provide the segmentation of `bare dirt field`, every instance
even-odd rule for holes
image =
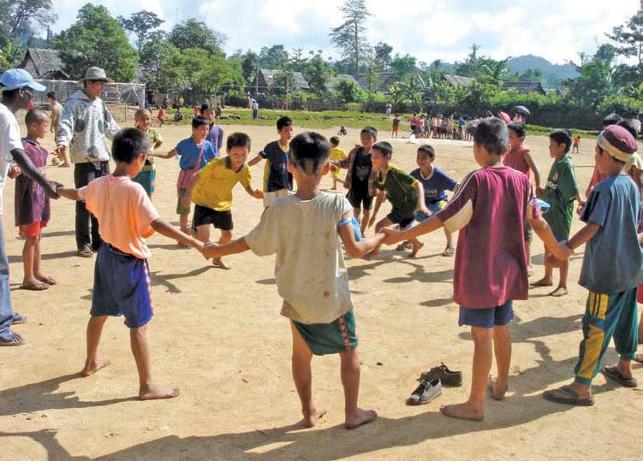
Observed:
[[[260,258],[248,253],[228,258],[232,271],[216,270],[197,254],[155,234],[150,240],[155,317],[149,327],[153,369],[158,383],[178,386],[182,392],[178,399],[141,402],[135,399],[138,383],[127,331],[120,318],[107,322],[100,351],[113,365],[88,378],[79,378],[85,351],[85,328],[89,315],[94,261],[75,256],[74,203],[62,199],[53,203],[52,220],[42,240],[44,272],[58,278],[59,284],[45,292],[20,291],[22,243],[13,224],[13,184],[10,180],[5,192],[4,226],[11,260],[13,308],[29,317],[29,323],[15,328],[29,340],[26,346],[0,349],[0,460],[82,459],[171,460],[393,459],[414,460],[441,459],[642,459],[643,390],[619,388],[599,375],[595,381],[596,406],[588,408],[570,408],[543,400],[541,391],[568,382],[577,356],[586,291],[577,285],[582,255],[574,256],[570,270],[570,294],[563,298],[548,298],[548,288],[533,289],[530,300],[515,302],[514,343],[509,397],[503,402],[489,401],[484,423],[456,421],[440,415],[438,406],[467,399],[473,346],[467,329],[458,327],[458,308],[452,301],[452,258],[441,257],[445,236],[440,232],[422,238],[426,245],[415,260],[386,247],[376,260],[348,260],[362,360],[361,405],[379,410],[379,420],[355,431],[343,430],[343,405],[338,356],[314,359],[314,398],[329,413],[314,429],[304,430],[294,425],[300,418],[300,410],[290,371],[291,340],[289,322],[279,315],[281,304],[273,278],[274,257]],[[424,407],[406,407],[405,400],[416,385],[418,374],[442,362],[464,372],[464,387],[444,390],[441,397]],[[437,165],[458,179],[475,167],[470,142],[430,140],[437,151]],[[175,223],[175,185],[179,167],[175,160],[159,160],[155,202],[162,215]],[[239,188],[235,190],[233,213],[236,237],[244,235],[259,219],[263,205]],[[583,138],[580,155],[572,156],[583,191],[592,173],[593,141]],[[275,128],[227,126],[226,135],[237,129],[251,134],[254,152],[276,136]],[[546,137],[526,138],[545,179],[550,166]],[[408,170],[414,167],[416,146],[394,139],[394,162]],[[189,135],[189,127],[168,126],[160,129],[167,150]],[[73,170],[48,167],[50,178],[73,185]],[[542,244],[534,242],[535,278],[543,274]],[[341,146],[348,150],[358,139],[358,131],[350,129]],[[253,183],[260,188],[262,165],[253,169]],[[643,382],[643,369],[637,367],[634,376]],[[329,137],[335,130],[320,130]],[[607,360],[616,359],[612,348]],[[52,148],[52,137],[44,142]]]

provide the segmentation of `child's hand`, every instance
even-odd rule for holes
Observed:
[[[545,193],[545,189],[541,187],[538,187],[536,190],[536,197],[540,199],[542,199],[543,198]]]
[[[421,212],[425,214],[429,217],[433,215],[433,213],[426,207],[422,207],[418,210]]]
[[[252,196],[255,198],[259,199],[263,199],[264,197],[264,192],[259,190],[255,190],[252,192]]]
[[[15,165],[11,165],[8,172],[8,176],[13,179],[17,178],[21,174],[21,170],[19,166]]]
[[[546,261],[554,267],[560,267],[561,262],[566,261],[570,256],[574,254],[573,250],[564,242],[559,242],[557,246],[553,248],[550,248],[551,252]]]
[[[211,242],[207,242],[209,243],[204,244],[202,253],[205,258],[207,259],[214,258],[218,258],[224,255],[222,253],[220,250],[220,246],[218,244]]]
[[[402,236],[403,233],[397,229],[384,227],[381,231],[386,235],[382,242],[387,245],[392,245],[401,241],[405,239]]]
[[[203,254],[205,246],[203,242],[199,241],[198,239],[194,239],[191,245],[191,246],[202,254]]]

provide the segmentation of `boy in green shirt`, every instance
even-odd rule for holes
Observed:
[[[574,206],[574,200],[578,201],[581,206],[585,205],[580,196],[571,158],[568,154],[571,148],[572,140],[568,133],[562,130],[555,130],[549,135],[550,141],[549,146],[550,156],[555,159],[550,171],[545,189],[538,189],[538,195],[551,206],[542,216],[548,223],[558,241],[566,241],[569,237],[573,218]],[[560,264],[560,279],[558,287],[548,295],[558,297],[568,295],[567,280],[569,264],[567,260]],[[553,266],[548,261],[549,251],[545,247],[545,273],[542,279],[533,283],[531,287],[553,286]]]

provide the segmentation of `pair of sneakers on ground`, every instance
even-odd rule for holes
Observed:
[[[443,362],[441,365],[433,368],[426,372],[423,372],[418,379],[420,383],[411,395],[407,401],[407,405],[420,405],[428,403],[435,399],[441,394],[442,386],[449,387],[458,387],[462,385],[462,372],[450,370]]]

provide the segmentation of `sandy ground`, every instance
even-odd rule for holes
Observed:
[[[314,395],[319,405],[330,412],[312,431],[297,428],[300,411],[290,372],[291,341],[288,321],[279,316],[280,302],[273,277],[273,257],[259,258],[249,253],[228,258],[234,269],[228,272],[214,269],[196,254],[158,235],[150,239],[153,294],[156,315],[149,330],[154,372],[159,383],[179,386],[182,396],[171,401],[137,402],[137,374],[129,349],[128,332],[119,318],[107,323],[101,347],[102,357],[112,359],[112,366],[89,378],[80,378],[93,275],[93,261],[77,257],[73,234],[74,203],[62,199],[53,203],[52,221],[42,242],[44,271],[58,278],[59,284],[46,292],[30,292],[17,289],[22,278],[21,248],[13,222],[13,182],[8,182],[4,220],[12,271],[13,308],[29,316],[29,323],[15,328],[29,340],[25,347],[0,349],[0,460],[81,459],[267,459],[335,460],[344,458],[371,459],[533,459],[586,458],[640,459],[642,455],[636,434],[643,434],[643,396],[640,391],[616,387],[599,375],[595,381],[596,406],[589,408],[572,408],[547,402],[541,396],[543,390],[568,382],[577,356],[586,291],[577,285],[581,255],[571,262],[570,295],[559,300],[547,296],[548,288],[534,289],[529,301],[515,302],[516,319],[512,332],[514,345],[509,398],[503,402],[489,401],[484,423],[454,421],[439,414],[439,405],[465,400],[470,382],[472,346],[468,329],[457,327],[458,308],[452,301],[452,259],[441,257],[444,241],[441,231],[422,239],[426,245],[416,260],[386,248],[375,261],[349,260],[362,363],[361,405],[379,410],[379,421],[355,431],[343,430],[343,402],[337,357],[316,358],[314,362]],[[407,407],[404,402],[416,385],[418,373],[442,362],[464,371],[464,387],[444,390],[441,397],[425,407]],[[475,167],[470,142],[434,141],[440,166],[458,179]],[[175,183],[178,167],[176,160],[159,160],[155,202],[162,215],[175,223]],[[263,206],[238,187],[234,201],[235,236],[242,236],[257,222]],[[583,139],[580,155],[573,156],[581,188],[587,185],[593,166],[593,144]],[[394,139],[394,161],[407,170],[415,166],[415,146]],[[527,138],[544,177],[550,167],[546,137]],[[277,135],[272,127],[249,128],[255,151]],[[190,133],[186,127],[166,127],[161,130],[167,149]],[[71,169],[48,168],[49,177],[72,185]],[[542,275],[542,244],[534,243],[535,276]],[[358,132],[352,129],[341,145],[346,149],[358,140]],[[262,165],[253,169],[255,186],[260,187]],[[634,375],[643,381],[643,371],[639,366]],[[226,127],[226,134],[244,127]]]

